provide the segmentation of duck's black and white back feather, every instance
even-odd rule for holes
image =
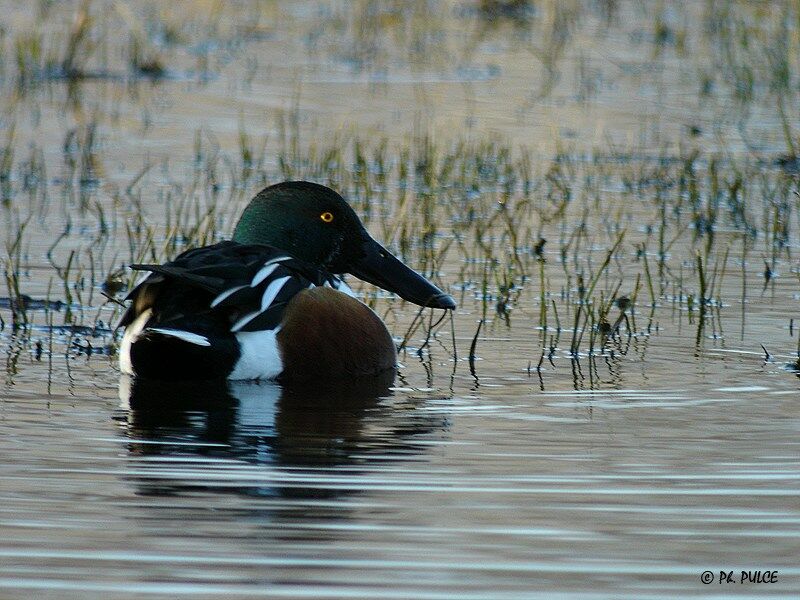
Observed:
[[[132,269],[151,272],[149,276],[132,290],[127,299],[132,302],[119,324],[127,328],[121,349],[123,370],[146,376],[150,364],[160,372],[164,372],[164,361],[173,361],[178,349],[182,362],[171,367],[176,378],[184,378],[187,370],[208,369],[211,376],[228,376],[240,358],[240,338],[254,332],[271,333],[272,340],[281,322],[286,305],[298,292],[310,287],[327,285],[351,294],[350,290],[338,277],[290,256],[283,251],[264,245],[247,245],[225,240],[215,245],[189,250],[164,265],[131,264]]]

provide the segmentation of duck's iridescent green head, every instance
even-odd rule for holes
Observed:
[[[324,268],[333,273],[349,273],[422,306],[454,310],[456,305],[453,299],[398,260],[372,238],[348,203],[336,192],[322,185],[303,181],[289,181],[267,187],[256,195],[244,211],[234,231],[233,240],[245,244],[265,244],[281,249],[297,258]]]

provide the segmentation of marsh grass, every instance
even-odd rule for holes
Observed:
[[[536,372],[542,384],[560,359],[568,359],[575,381],[598,385],[598,359],[615,378],[631,347],[642,361],[665,325],[690,326],[696,348],[726,335],[721,324],[733,305],[741,305],[742,339],[755,266],[764,262],[762,294],[773,291],[778,274],[796,261],[800,204],[796,171],[790,169],[798,150],[796,117],[791,114],[798,101],[797,40],[786,23],[798,15],[790,7],[761,17],[741,2],[707,4],[703,38],[659,11],[651,28],[655,58],[705,44],[716,47],[715,64],[703,65],[705,96],[724,84],[736,101],[733,113],[751,152],[704,151],[690,128],[682,139],[655,149],[609,142],[590,150],[563,139],[545,156],[498,135],[436,132],[420,118],[404,136],[365,133],[352,126],[325,136],[311,136],[304,120],[299,86],[287,109],[267,111],[268,133],[254,133],[241,113],[235,133],[222,141],[210,127],[197,128],[185,155],[127,165],[128,181],[115,185],[102,150],[115,119],[97,105],[65,124],[59,164],[39,140],[21,140],[13,118],[5,119],[0,142],[0,195],[6,216],[3,270],[8,297],[4,308],[19,341],[27,336],[31,319],[42,311],[51,336],[38,352],[52,352],[54,343],[75,347],[75,337],[53,341],[56,316],[71,333],[85,326],[101,335],[102,355],[112,354],[117,337],[108,331],[137,277],[126,264],[169,260],[186,249],[226,238],[240,210],[260,187],[284,179],[312,179],[342,191],[371,230],[393,252],[455,296],[461,306],[451,325],[455,347],[444,348],[433,316],[385,293],[353,282],[368,303],[392,326],[404,355],[423,359],[429,375],[437,361],[467,362],[471,377],[482,376],[481,350],[512,330],[532,340],[529,354],[508,357],[519,371]],[[614,25],[615,2],[593,3],[587,13],[580,2],[480,2],[464,15],[443,4],[468,33],[453,38],[453,18],[432,18],[429,3],[360,2],[335,13],[306,38],[310,53],[333,49],[332,55],[369,71],[409,65],[468,64],[484,37],[511,25],[513,46],[533,57],[544,75],[541,88],[530,91],[534,103],[561,89],[567,58],[577,61],[572,94],[581,104],[591,103],[602,88],[603,71],[572,45],[584,22],[601,15],[604,28]],[[210,40],[235,54],[246,41],[233,40],[243,31],[254,40],[263,29],[261,8],[253,8],[239,28],[230,28],[224,3],[183,23],[178,12],[153,8],[141,25],[125,4],[78,3],[71,21],[54,36],[40,26],[13,32],[4,72],[25,89],[54,75],[77,81],[93,72],[127,70],[157,78],[169,75],[189,40]],[[52,278],[43,301],[27,268],[41,258],[26,255],[32,230],[50,214],[62,218],[44,250]],[[754,108],[772,107],[783,147],[778,151],[753,144],[747,128]],[[203,49],[195,49],[195,74],[208,73],[213,64]],[[123,50],[112,52],[99,41],[117,29]]]
[[[17,227],[14,237],[6,244],[5,256],[0,262],[0,266],[2,266],[8,295],[8,308],[11,313],[11,324],[14,332],[20,329],[25,329],[29,323],[28,311],[29,298],[22,293],[20,280],[22,275],[22,257],[24,234],[27,222],[20,222]]]
[[[758,210],[740,199],[762,197],[761,228],[756,235],[769,266],[791,258],[790,247],[797,234],[786,221],[797,223],[796,183],[779,169],[766,176],[757,164],[742,163],[723,169],[715,156],[707,159],[698,153],[658,166],[662,179],[676,182],[673,200],[635,175],[643,173],[642,165],[624,162],[604,167],[604,177],[626,182],[617,193],[600,195],[593,165],[606,159],[602,154],[583,161],[561,154],[544,166],[524,161],[529,151],[514,149],[497,140],[475,144],[466,140],[441,142],[427,135],[393,146],[386,140],[368,141],[355,133],[306,148],[287,133],[279,137],[274,176],[263,174],[270,141],[241,134],[238,148],[228,154],[200,131],[192,182],[162,190],[161,215],[145,207],[142,196],[154,174],[147,164],[115,198],[113,211],[99,203],[85,205],[84,218],[95,221],[92,243],[60,253],[58,245],[72,236],[68,226],[50,250],[65,309],[63,322],[77,326],[91,319],[110,322],[120,307],[112,300],[103,319],[95,310],[100,288],[115,302],[134,284],[135,275],[124,270],[124,263],[164,261],[191,247],[212,243],[224,236],[253,191],[264,183],[290,176],[327,182],[342,192],[387,246],[440,285],[453,291],[465,308],[476,307],[477,323],[465,354],[471,374],[477,375],[481,335],[495,334],[499,327],[531,327],[538,331],[542,350],[536,370],[559,353],[562,330],[569,333],[564,351],[577,362],[608,351],[625,355],[624,337],[648,335],[661,307],[679,307],[696,329],[695,344],[702,345],[711,313],[725,310],[727,288],[724,284],[731,252],[747,258]],[[25,227],[21,225],[8,249],[4,264],[14,327],[27,324],[20,264]],[[64,153],[75,186],[87,185],[102,168],[92,148],[96,134],[90,126],[83,135],[71,134],[68,147],[84,144],[84,150]],[[417,351],[415,331],[422,332],[421,348],[429,350],[432,323],[420,312],[404,334],[401,349]],[[394,313],[403,302],[362,288],[368,303]],[[646,307],[645,329],[636,329],[636,314],[639,307]],[[550,253],[541,234],[557,233],[558,241]],[[112,232],[120,232],[124,244],[112,241]],[[721,229],[737,232],[722,239],[717,232]],[[729,210],[723,213],[721,202],[727,198]],[[620,228],[637,220],[637,228]],[[283,131],[291,131],[291,116]]]
[[[185,6],[153,3],[138,8],[115,0],[79,0],[63,7],[50,5],[37,12],[24,10],[24,6],[18,7],[3,56],[14,57],[4,70],[14,80],[18,92],[26,94],[45,84],[67,81],[70,86],[89,80],[135,81],[139,79],[158,80],[166,77],[189,78],[206,81],[214,75],[216,67],[207,52],[201,52],[202,44],[222,47],[227,53],[238,54],[249,37],[242,32],[258,32],[263,9],[244,11],[218,3],[211,11],[187,11]],[[236,14],[232,27],[222,15]],[[0,38],[4,47],[7,41]]]
[[[14,142],[16,126],[12,123],[8,129],[5,136],[5,142],[0,150],[0,203],[7,205],[11,202],[12,194],[12,184],[11,179],[15,146]]]

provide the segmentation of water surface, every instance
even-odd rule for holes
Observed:
[[[28,322],[16,329],[13,281],[2,289],[0,342],[5,365],[0,392],[0,598],[216,597],[453,599],[795,597],[800,586],[800,427],[796,362],[799,288],[796,182],[762,49],[726,51],[723,23],[777,32],[783,3],[770,16],[737,2],[724,11],[713,3],[543,2],[489,16],[468,2],[336,3],[148,3],[129,9],[101,0],[91,5],[92,26],[74,61],[94,74],[73,80],[47,71],[20,83],[12,58],[12,41],[40,39],[44,53],[63,58],[79,2],[36,7],[7,2],[0,138],[14,149],[1,210],[4,273],[17,273]],[[265,383],[163,386],[120,379],[114,355],[117,307],[102,297],[106,276],[127,285],[126,264],[226,236],[237,213],[262,184],[290,176],[312,177],[340,188],[357,206],[375,236],[441,283],[460,301],[453,320],[410,334],[396,379],[297,391]],[[634,306],[618,335],[589,349],[589,327],[572,353],[582,274],[588,282],[623,229],[626,235],[595,293],[634,296]],[[400,343],[418,309],[362,288]],[[778,570],[774,584],[702,584],[702,571]],[[138,37],[165,66],[163,77],[134,71],[126,57]],[[698,253],[713,281],[702,315],[698,303]],[[755,73],[749,100],[733,78],[747,67]],[[408,181],[401,179],[402,148],[410,149]],[[785,13],[796,45],[796,7]],[[642,264],[646,255],[654,283],[652,299]],[[358,162],[354,139],[364,142],[368,161]],[[530,164],[531,191],[523,181],[522,158]],[[472,363],[468,353],[482,319]]]

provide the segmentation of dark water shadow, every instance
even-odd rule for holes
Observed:
[[[120,389],[124,412],[119,417],[128,438],[128,454],[139,465],[129,477],[137,485],[137,493],[151,495],[176,495],[201,491],[277,498],[334,498],[360,490],[359,474],[405,458],[413,460],[429,450],[429,438],[419,438],[447,428],[447,418],[415,409],[424,401],[392,396],[393,372],[383,377],[327,385],[289,388],[270,383],[238,383],[222,381],[182,384],[122,379]]]

